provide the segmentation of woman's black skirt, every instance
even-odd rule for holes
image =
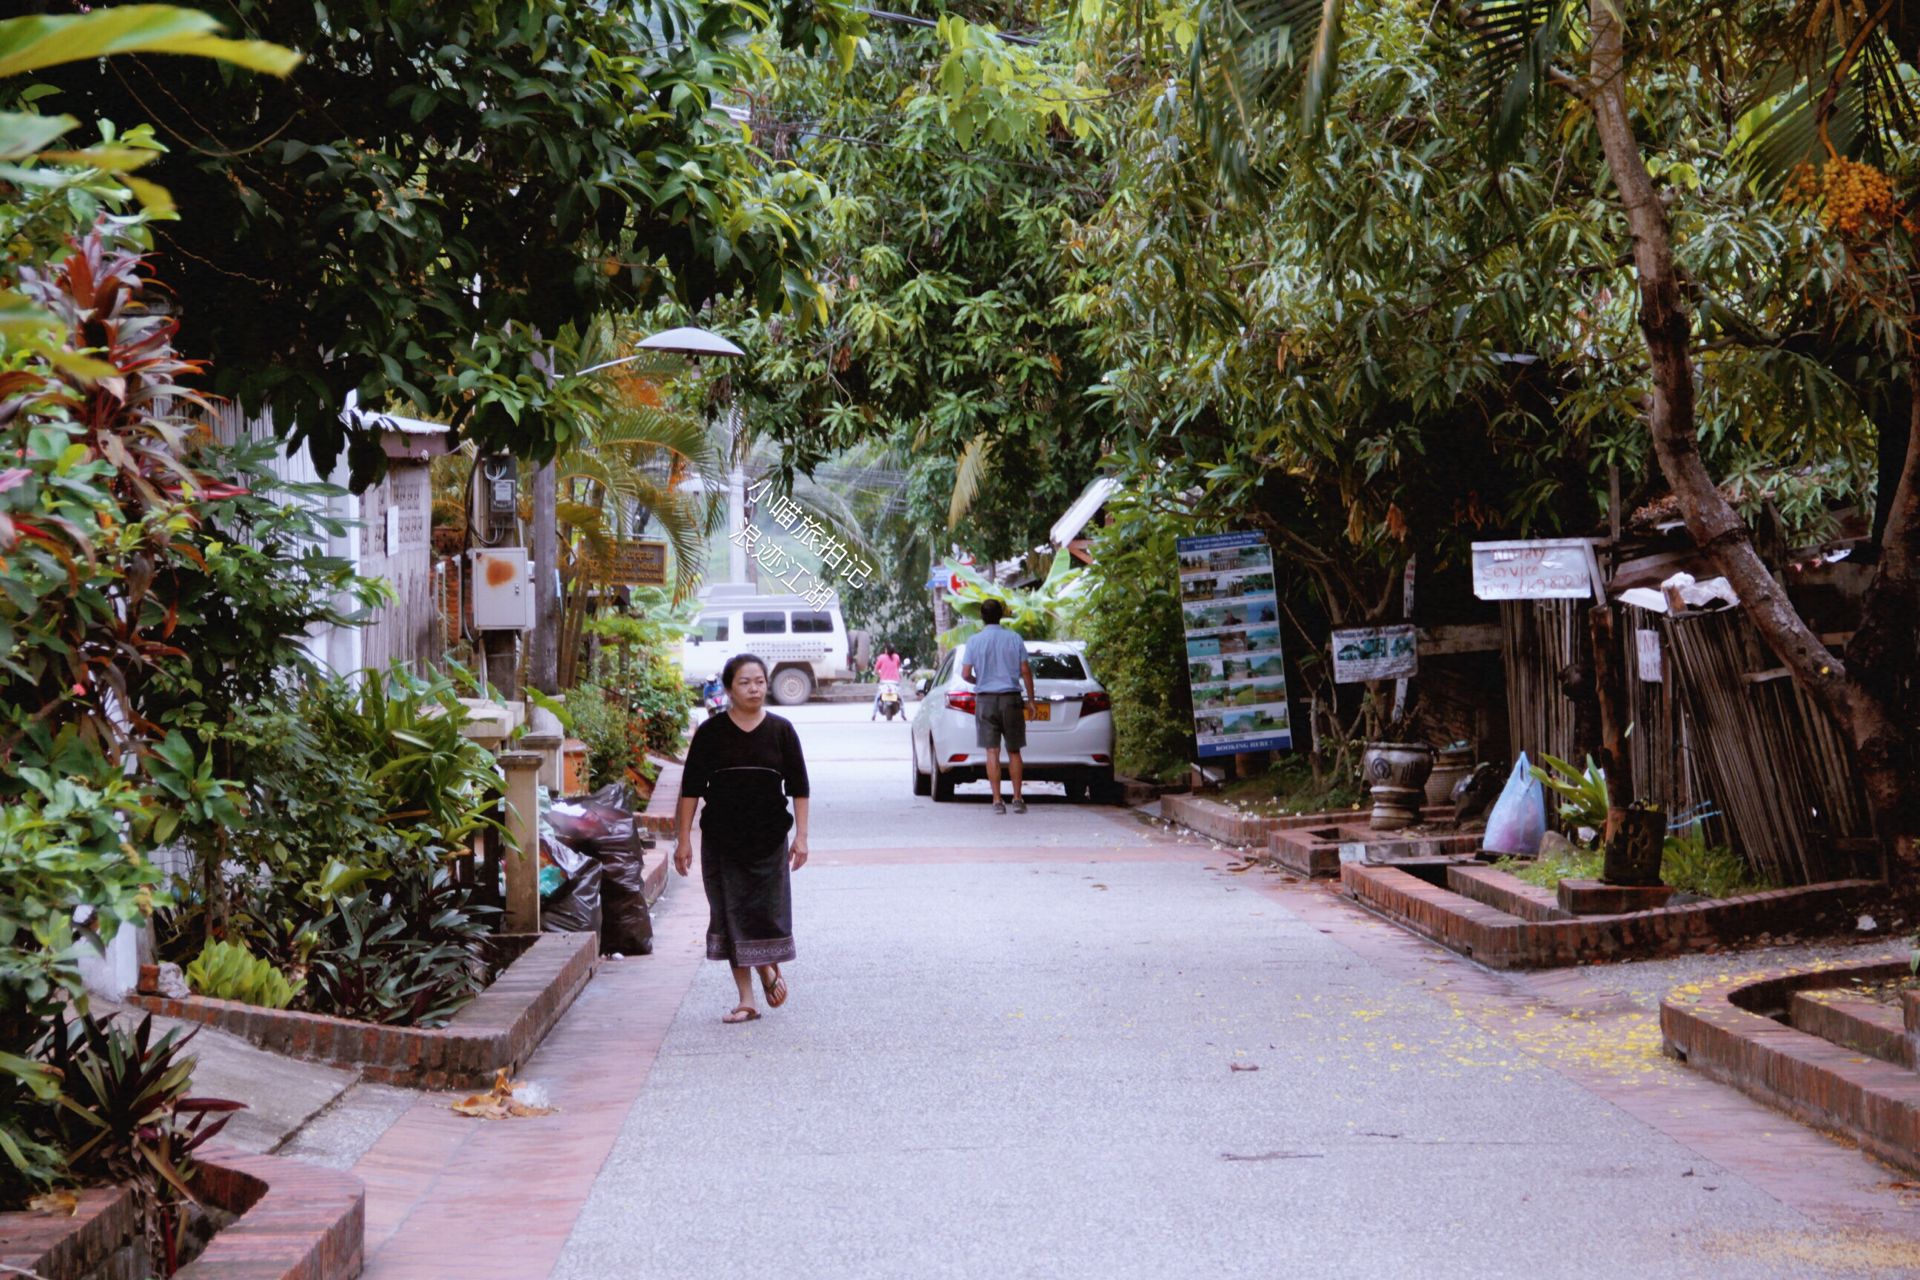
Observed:
[[[788,962],[797,956],[792,927],[790,858],[785,834],[756,848],[744,848],[727,841],[703,839],[701,855],[703,882],[711,910],[705,951],[708,959],[725,961],[742,968]]]

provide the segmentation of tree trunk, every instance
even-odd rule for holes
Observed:
[[[1914,825],[1906,793],[1914,729],[1901,730],[1891,704],[1851,673],[1801,618],[1756,551],[1750,531],[1710,476],[1698,452],[1690,317],[1684,303],[1666,215],[1633,132],[1628,103],[1622,31],[1614,0],[1590,0],[1591,78],[1586,90],[1601,143],[1632,233],[1642,332],[1647,345],[1652,387],[1648,428],[1663,473],[1679,500],[1690,534],[1738,593],[1744,610],[1774,654],[1832,715],[1850,741],[1882,838],[1890,841],[1901,864],[1888,870],[1906,884],[1920,880],[1920,867],[1912,866]],[[1865,668],[1888,654],[1884,615],[1912,611],[1917,459],[1910,443],[1901,496],[1889,518],[1887,551],[1899,567],[1890,567],[1885,554],[1869,599],[1869,615],[1856,639],[1855,658]],[[1911,625],[1901,638],[1911,652]]]

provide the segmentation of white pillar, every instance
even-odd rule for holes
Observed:
[[[728,582],[745,584],[748,580],[748,561],[747,550],[742,541],[733,540],[733,535],[746,526],[746,477],[744,471],[737,469],[730,473],[727,481],[728,509],[726,534],[730,540],[728,544]]]

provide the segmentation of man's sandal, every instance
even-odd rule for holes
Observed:
[[[739,1024],[759,1019],[761,1015],[755,1007],[742,1005],[736,1007],[727,1015],[720,1020],[725,1024]]]
[[[761,974],[762,987],[767,1001],[771,1008],[777,1008],[784,1004],[788,995],[788,987],[776,964],[774,968],[774,976],[771,982],[767,980],[765,974]]]

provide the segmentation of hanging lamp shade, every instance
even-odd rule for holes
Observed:
[[[722,336],[697,327],[684,326],[671,329],[649,336],[636,344],[636,349],[674,353],[696,358],[719,357],[744,357],[744,350]]]

